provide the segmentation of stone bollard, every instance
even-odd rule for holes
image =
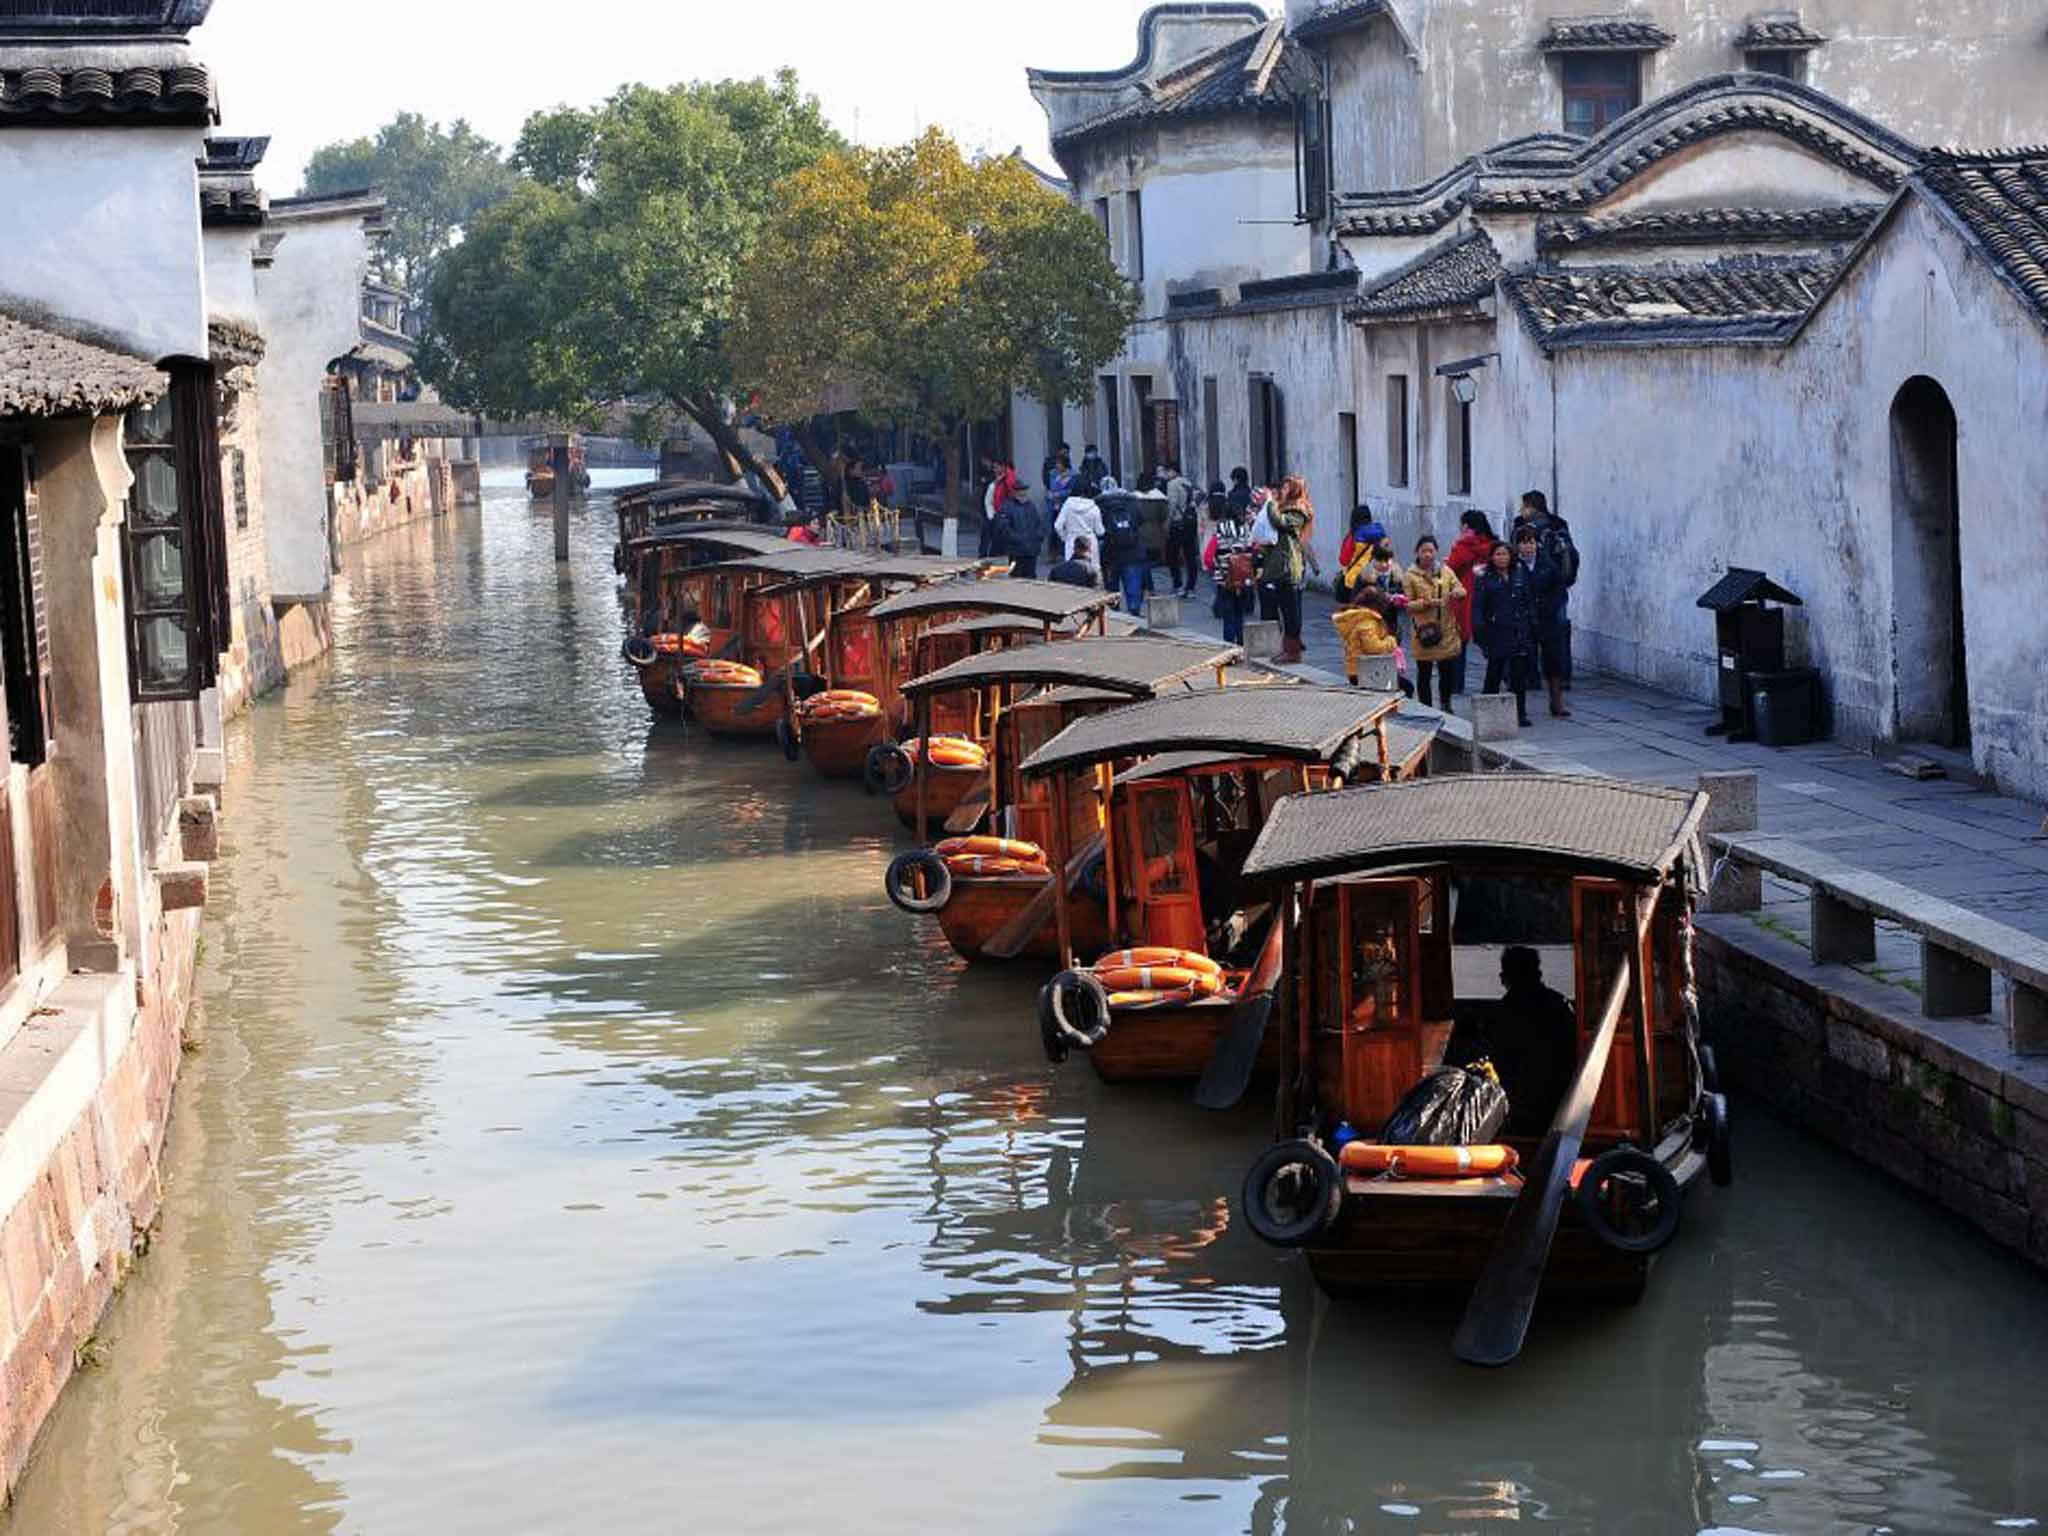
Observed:
[[[1519,730],[1516,701],[1511,694],[1478,693],[1470,695],[1474,744],[1515,739]]]
[[[942,520],[939,555],[944,558],[951,559],[958,557],[959,547],[959,518],[949,517]]]
[[[1154,629],[1178,628],[1182,620],[1180,599],[1168,596],[1148,596],[1145,605],[1145,619],[1148,627]]]
[[[188,862],[210,863],[218,857],[218,823],[216,802],[212,794],[195,794],[179,800],[178,817],[183,858]]]
[[[1359,658],[1358,669],[1358,683],[1361,688],[1379,692],[1394,692],[1399,690],[1399,674],[1396,659],[1392,654],[1381,656],[1367,656]]]
[[[218,747],[204,747],[194,750],[191,768],[191,783],[196,790],[220,789],[224,784],[225,778],[224,750]]]
[[[1283,636],[1279,621],[1247,621],[1243,627],[1243,649],[1248,660],[1271,660],[1278,657],[1282,648]]]
[[[2026,1056],[2048,1055],[2048,995],[2015,979],[2010,986],[2007,1020],[2011,1047],[2015,1054]]]
[[[1698,780],[1699,790],[1710,797],[1701,825],[1703,835],[1754,832],[1759,826],[1757,775],[1752,771],[1702,773]],[[1731,860],[1721,865],[1706,898],[1705,907],[1709,912],[1754,912],[1762,908],[1762,870]]]

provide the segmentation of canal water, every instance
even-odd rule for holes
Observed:
[[[9,1532],[1229,1532],[1472,1531],[1512,1518],[1595,1532],[1997,1531],[2048,1519],[2041,1383],[2048,1378],[2048,1285],[1961,1225],[1790,1129],[1744,1117],[1736,1188],[1704,1193],[1637,1308],[1540,1314],[1524,1361],[1497,1375],[1457,1366],[1448,1351],[1457,1305],[1324,1304],[1296,1264],[1251,1240],[1231,1210],[1265,1116],[1203,1116],[1178,1093],[1110,1090],[1039,1055],[1029,979],[969,972],[880,895],[898,831],[884,806],[762,749],[729,748],[651,723],[623,667],[605,498],[578,513],[573,566],[557,574],[546,517],[501,479],[481,511],[393,534],[353,554],[337,601],[335,654],[232,727],[225,844],[206,927],[203,1012],[174,1107],[162,1228],[101,1329],[104,1360],[74,1382],[4,1524]]]

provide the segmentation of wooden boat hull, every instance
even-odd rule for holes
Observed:
[[[786,712],[786,694],[779,688],[762,695],[757,685],[693,684],[686,690],[691,717],[705,730],[715,736],[737,739],[773,738],[778,723]],[[755,701],[752,708],[745,707],[750,698]]]
[[[1424,1290],[1461,1294],[1478,1281],[1512,1205],[1516,1184],[1500,1180],[1417,1181],[1396,1189],[1351,1176],[1339,1220],[1326,1239],[1304,1250],[1318,1286],[1333,1296]],[[1544,1271],[1543,1294],[1632,1302],[1641,1296],[1655,1256],[1619,1252],[1598,1240],[1568,1200]],[[1704,1157],[1689,1152],[1672,1170],[1683,1191],[1689,1191],[1704,1170]]]
[[[937,915],[948,942],[961,957],[973,962],[985,958],[981,949],[1016,917],[1044,887],[1043,878],[1011,875],[980,878],[954,877],[951,899]],[[1109,942],[1106,910],[1090,901],[1074,903],[1070,916],[1076,946],[1091,951],[1107,948]],[[1042,928],[1014,958],[1058,964],[1059,950],[1056,914],[1049,912]]]
[[[815,769],[825,778],[861,780],[864,776],[866,760],[871,748],[885,738],[887,721],[879,716],[869,719],[829,720],[803,726],[802,750]]]
[[[1101,1079],[1109,1083],[1199,1081],[1236,1012],[1235,998],[1219,998],[1170,1007],[1113,1011],[1110,1031],[1100,1044],[1084,1053]],[[1277,1025],[1268,1028],[1258,1056],[1257,1079],[1271,1081],[1279,1066],[1280,1032]]]
[[[683,701],[677,685],[677,668],[673,657],[658,654],[656,659],[644,667],[635,667],[638,683],[649,708],[656,716],[666,719],[680,719],[683,715]]]
[[[930,769],[927,790],[927,813],[935,828],[942,826],[975,787],[987,782],[988,768],[960,768],[935,766]],[[916,831],[916,787],[914,782],[894,798],[894,808],[902,826]]]

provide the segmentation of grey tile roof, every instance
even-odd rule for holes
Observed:
[[[1526,863],[1605,869],[1647,880],[1668,871],[1689,842],[1705,800],[1695,793],[1603,779],[1527,774],[1458,775],[1289,797],[1278,802],[1245,867],[1247,877],[1302,877],[1440,861],[1511,866]]]
[[[1548,348],[1595,343],[1636,342],[1769,341],[1786,339],[1824,294],[1843,265],[1840,259],[1769,261],[1755,257],[1740,257],[1703,266],[1642,268],[1608,267],[1527,269],[1508,273],[1502,283],[1531,331]]]
[[[1729,207],[1702,207],[1600,217],[1545,217],[1538,222],[1538,248],[1548,250],[1731,242],[1854,242],[1868,232],[1884,209],[1880,203],[1854,203],[1827,207],[1784,209]]]
[[[1430,251],[1393,272],[1359,298],[1349,311],[1353,319],[1368,321],[1408,320],[1426,316],[1469,311],[1491,294],[1503,268],[1497,251],[1485,231],[1475,231]]]
[[[1133,698],[1151,697],[1164,687],[1209,674],[1242,658],[1242,651],[1219,641],[1192,642],[1145,634],[1105,638],[1089,636],[1047,645],[1025,646],[968,657],[903,685],[905,694],[952,691],[998,684],[1077,685],[1114,690]],[[872,611],[881,618],[890,604],[882,604]]]
[[[132,121],[156,125],[206,126],[213,120],[213,94],[208,70],[197,64],[108,68],[86,63],[73,67],[38,64],[15,68],[0,68],[0,126],[47,125],[75,122],[85,124]]]
[[[1321,4],[1293,27],[1292,35],[1296,40],[1304,42],[1332,35],[1360,24],[1387,9],[1386,0],[1324,0]]]
[[[959,611],[963,616],[974,613],[1014,613],[1056,624],[1104,608],[1115,599],[1110,593],[1042,580],[1007,577],[978,582],[962,587],[928,588],[901,594],[875,607],[873,616],[885,620],[932,612]]]
[[[8,314],[0,313],[0,416],[54,417],[84,414],[114,414],[157,399],[168,385],[167,376],[147,361],[68,337]]]
[[[1105,130],[1145,122],[1239,113],[1292,112],[1295,95],[1314,86],[1317,76],[1308,54],[1286,37],[1280,22],[1273,22],[1139,85],[1140,98],[1067,129],[1058,139],[1064,145]]]
[[[1737,47],[1746,51],[1803,50],[1819,47],[1827,41],[1825,36],[1814,31],[1795,18],[1755,18],[1749,21],[1737,38]]]
[[[1919,178],[1924,188],[1955,214],[2001,277],[2044,323],[2048,325],[2048,146],[1982,154],[1934,150],[1925,158]]]
[[[1592,51],[1657,51],[1676,41],[1673,35],[1649,19],[1630,17],[1586,17],[1553,19],[1539,45],[1545,52]]]
[[[39,35],[69,35],[82,33],[97,36],[113,32],[184,32],[204,22],[213,0],[0,0],[0,32],[27,32]]]
[[[253,181],[247,178],[220,178],[202,175],[200,194],[202,221],[207,227],[254,226],[264,223],[266,208],[265,198]]]

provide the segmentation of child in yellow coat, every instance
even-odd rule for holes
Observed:
[[[1395,632],[1398,610],[1405,602],[1404,598],[1390,596],[1375,586],[1364,585],[1351,595],[1348,604],[1333,615],[1333,623],[1344,647],[1347,676],[1354,687],[1358,682],[1358,662],[1361,657],[1393,654],[1399,648]]]

